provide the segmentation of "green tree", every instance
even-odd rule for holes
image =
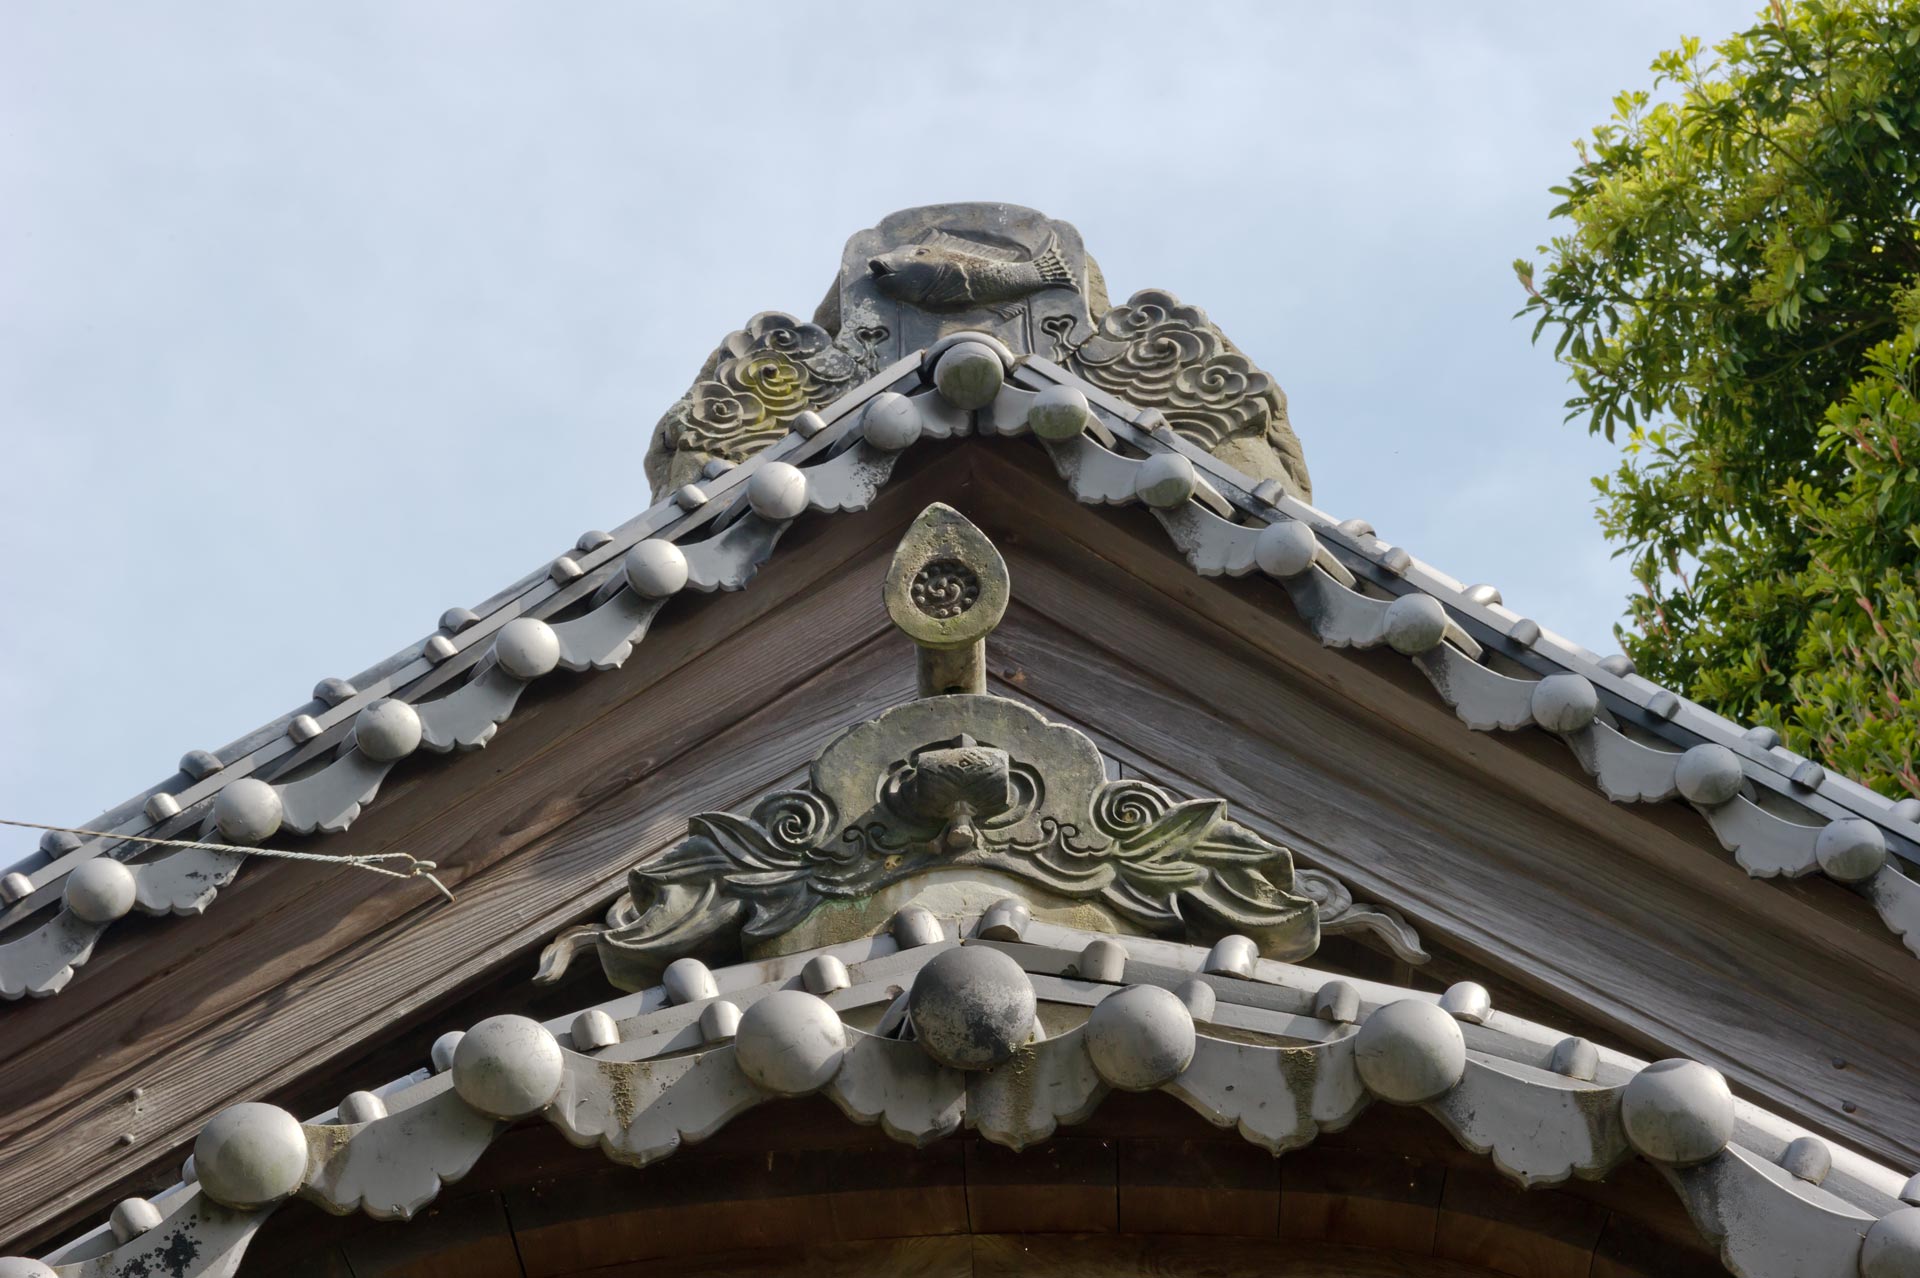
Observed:
[[[1694,38],[1654,60],[1655,91],[1620,94],[1611,120],[1593,131],[1553,213],[1571,228],[1542,248],[1544,271],[1516,261],[1537,341],[1550,330],[1575,388],[1568,416],[1624,446],[1619,469],[1596,480],[1601,525],[1631,560],[1639,587],[1618,637],[1641,671],[1732,717],[1775,726],[1791,746],[1896,796],[1920,795],[1915,759],[1920,717],[1920,619],[1916,619],[1916,570],[1920,568],[1920,416],[1915,394],[1920,288],[1920,0],[1775,0],[1753,27],[1707,50]]]

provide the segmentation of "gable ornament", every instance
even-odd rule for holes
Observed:
[[[1036,906],[1097,917],[1105,928],[1211,945],[1228,936],[1247,936],[1265,957],[1297,961],[1315,952],[1323,931],[1372,931],[1410,962],[1426,958],[1415,933],[1391,910],[1358,904],[1336,879],[1295,867],[1291,851],[1229,817],[1224,799],[1184,799],[1141,779],[1108,777],[1106,762],[1090,738],[1020,702],[986,692],[984,649],[1011,593],[1006,565],[988,539],[953,508],[935,503],[919,516],[898,547],[882,591],[891,617],[918,647],[920,696],[836,735],[814,760],[804,785],[766,795],[745,813],[709,812],[693,816],[680,843],[630,868],[628,886],[600,925],[571,929],[546,947],[537,980],[556,981],[582,950],[593,949],[614,985],[636,990],[658,984],[668,963],[688,955],[711,962],[780,951],[783,938],[834,910],[857,912],[897,885],[976,876],[1004,888],[1010,882]]]
[[[787,433],[802,412],[820,410],[851,388],[907,355],[961,332],[991,334],[1016,355],[1040,355],[1138,407],[1160,410],[1171,429],[1255,480],[1272,479],[1301,500],[1311,499],[1311,479],[1279,385],[1245,356],[1199,309],[1158,288],[1139,291],[1122,304],[1109,304],[1104,277],[1073,226],[1019,206],[996,203],[957,203],[902,210],[848,240],[839,276],[809,322],[781,312],[762,312],[720,343],[683,396],[661,417],[648,447],[645,466],[656,502],[718,465],[738,465]]]

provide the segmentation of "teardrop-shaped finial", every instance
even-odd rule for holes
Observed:
[[[920,694],[927,696],[985,692],[985,640],[1004,615],[1011,587],[1003,557],[981,531],[952,507],[936,502],[921,512],[898,545],[884,585],[884,597],[891,619],[920,649]]]

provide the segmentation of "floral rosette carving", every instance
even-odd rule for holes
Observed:
[[[765,832],[772,843],[796,855],[804,855],[828,838],[835,825],[835,815],[830,804],[812,790],[788,790],[774,793],[761,801],[752,811],[751,822]]]
[[[780,312],[763,312],[753,317],[742,329],[728,335],[720,345],[724,356],[737,359],[758,353],[780,354],[804,366],[823,382],[846,382],[856,375],[854,359],[834,345],[832,335],[823,327]]]
[[[784,435],[796,414],[826,405],[850,387],[863,371],[823,327],[777,312],[765,312],[725,338],[692,388],[662,417],[648,461],[648,474],[657,494],[670,483],[691,482],[705,461],[716,458],[739,464]]]
[[[1238,352],[1199,308],[1185,305],[1164,290],[1142,290],[1101,317],[1096,332],[1071,357],[1076,370],[1089,381],[1138,405],[1161,409],[1174,429],[1212,451],[1232,437],[1266,433],[1276,421],[1284,421],[1285,405],[1273,380]]]
[[[1094,828],[1112,839],[1124,841],[1148,830],[1168,812],[1173,803],[1171,797],[1158,787],[1140,781],[1115,781],[1102,786],[1093,796],[1090,814]]]

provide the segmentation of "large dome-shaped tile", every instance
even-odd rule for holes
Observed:
[[[1181,1074],[1191,1062],[1196,1048],[1196,1034],[1191,1012],[1178,996],[1158,986],[1128,986],[1100,1001],[1089,1017],[1085,1030],[1087,1050],[1099,1074],[1107,1083],[1122,1090],[1141,1091],[1161,1086]]]
[[[804,1096],[819,1090],[837,1074],[846,1049],[845,1029],[837,1014],[820,998],[799,990],[779,990],[761,999],[743,1012],[733,1040],[739,1066],[750,1080],[767,1091],[783,1096]]]
[[[1358,1032],[1354,1047],[1355,1064],[1363,1082],[1373,1094],[1396,1104],[1417,1104],[1435,1099],[1459,1084],[1465,1069],[1465,1045],[1459,1025],[1450,1014],[1435,1004],[1409,998],[1378,1009],[1367,1018]]]
[[[491,1017],[476,1024],[461,1037],[451,1056],[454,1086],[463,1101],[482,1113],[504,1120],[518,1119],[543,1110],[557,1094],[565,1072],[565,1058],[554,1036],[540,1024],[526,1017],[508,1014]]]
[[[193,1164],[203,1190],[218,1203],[234,1209],[251,1210],[277,1203],[297,1191],[306,1174],[309,1148],[301,1124],[286,1110],[267,1104],[248,1102],[233,1105],[215,1115],[201,1130],[194,1145]]]
[[[985,1070],[1009,1059],[1032,1038],[1036,1012],[1035,993],[1025,971],[1007,954],[983,946],[969,945],[943,952],[928,962],[915,978],[907,1003],[916,1038],[932,1058],[953,1069]]]

